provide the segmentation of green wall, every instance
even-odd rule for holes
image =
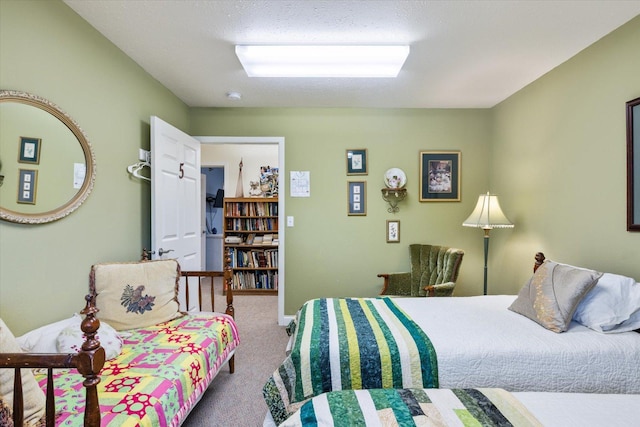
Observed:
[[[212,109],[196,108],[191,111],[191,134],[198,135],[258,136],[285,136],[285,170],[281,172],[281,179],[288,179],[290,171],[309,171],[311,180],[311,198],[291,198],[286,191],[285,202],[286,215],[295,217],[295,227],[285,229],[285,314],[293,314],[305,300],[322,296],[374,296],[381,290],[382,280],[376,277],[378,273],[408,270],[408,247],[410,243],[428,242],[459,247],[467,251],[459,279],[458,296],[482,293],[482,231],[460,226],[471,212],[480,193],[487,191],[487,173],[491,123],[489,110],[385,109]],[[419,202],[419,153],[424,150],[461,150],[461,202]],[[384,186],[383,177],[386,170],[393,167],[403,168],[407,176],[408,197],[399,205],[400,211],[395,214],[388,213],[380,191]],[[367,186],[367,216],[347,216],[347,181],[365,181]],[[368,148],[369,171],[367,176],[346,176],[346,149]],[[386,219],[400,219],[401,243],[386,243]]]
[[[89,268],[96,262],[137,260],[143,247],[150,244],[149,216],[150,189],[148,183],[130,177],[125,167],[137,161],[139,148],[149,148],[149,116],[157,115],[183,129],[188,129],[189,117],[187,107],[63,3],[59,1],[24,1],[2,0],[0,4],[0,88],[18,90],[35,94],[56,104],[79,124],[87,136],[95,152],[97,172],[94,190],[84,204],[68,217],[46,225],[24,225],[0,222],[0,315],[14,333],[19,334],[42,324],[67,317],[83,308],[83,296],[87,293]],[[7,186],[1,187],[0,191],[15,191]],[[15,159],[12,155],[10,159],[1,158],[4,164]]]
[[[286,141],[284,180],[293,169],[311,171],[311,198],[285,198],[286,214],[295,216],[295,227],[286,229],[286,291],[285,314],[293,314],[304,300],[318,296],[375,295],[382,285],[376,274],[407,269],[408,243],[429,242],[458,246],[466,251],[456,294],[473,295],[482,293],[482,231],[460,226],[474,206],[478,195],[488,190],[500,194],[503,210],[516,225],[515,229],[492,231],[489,279],[489,293],[516,293],[530,274],[534,253],[542,249],[550,258],[640,278],[640,233],[625,232],[626,191],[624,102],[640,96],[639,64],[640,17],[632,21],[494,108],[483,110],[385,109],[190,109],[61,2],[0,0],[0,88],[28,91],[54,102],[79,123],[91,142],[98,163],[94,192],[76,212],[54,223],[34,226],[0,222],[0,315],[17,335],[80,310],[90,266],[96,262],[138,259],[142,247],[149,246],[149,184],[128,176],[125,167],[137,161],[138,148],[149,148],[149,115],[156,115],[193,135],[284,136]],[[462,202],[439,203],[418,202],[419,151],[423,150],[460,150],[462,154]],[[380,194],[385,170],[399,166],[407,172],[409,196],[396,215],[388,213]],[[367,216],[347,217],[347,183],[350,179],[367,181]],[[346,177],[345,149],[368,148],[370,173],[363,177]],[[393,218],[401,221],[401,243],[386,244],[385,221]]]
[[[501,239],[493,246],[491,270],[503,272],[495,277],[495,290],[506,292],[522,281],[521,269],[512,267],[524,259],[529,260],[532,253],[543,251],[549,259],[630,276],[640,281],[640,233],[626,232],[626,136],[625,103],[640,96],[640,16],[636,18],[558,67],[494,108],[494,135],[491,145],[491,165],[490,172],[492,187],[504,197],[506,211],[516,226],[512,235],[505,238],[500,230],[493,233]]]

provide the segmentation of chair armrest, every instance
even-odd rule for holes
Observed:
[[[427,296],[431,297],[436,296],[452,296],[455,286],[455,282],[447,282],[441,284],[424,286],[426,287],[422,288],[427,292]]]
[[[379,295],[411,295],[411,288],[410,284],[411,278],[411,273],[407,272],[402,272],[398,273],[384,273],[376,275],[384,279],[383,287]]]

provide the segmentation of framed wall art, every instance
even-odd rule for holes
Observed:
[[[40,160],[41,139],[37,138],[27,137],[20,137],[20,144],[19,157],[18,161],[21,163],[39,164]]]
[[[348,216],[357,215],[366,215],[366,181],[348,181]]]
[[[386,231],[387,237],[386,239],[387,243],[400,243],[400,220],[386,220]]]
[[[367,149],[351,149],[346,151],[347,175],[368,175],[368,156]]]
[[[461,153],[458,151],[422,151],[420,154],[420,196],[419,200],[428,202],[435,201],[460,201],[460,159]]]
[[[27,204],[35,204],[36,197],[37,179],[37,170],[19,169],[19,177],[18,184],[19,182],[17,201],[18,203]]]

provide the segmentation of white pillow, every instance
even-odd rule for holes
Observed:
[[[85,340],[84,334],[81,329],[81,324],[82,320],[81,316],[76,316],[72,324],[63,329],[56,338],[56,352],[61,353],[76,353],[80,351],[82,345]],[[105,349],[106,357],[106,361],[116,357],[120,354],[122,347],[122,339],[116,330],[101,319],[99,328],[95,337],[100,341],[101,346]]]
[[[584,298],[578,306],[573,316],[573,320],[599,332],[610,333],[615,333],[631,331],[640,328],[640,285],[632,278],[605,272],[596,285]]]
[[[21,373],[23,392],[24,416],[24,421],[26,426],[44,425],[45,411],[45,394],[38,384],[31,370],[29,369],[21,369]],[[4,403],[10,408],[12,408],[13,402],[14,369],[0,369],[0,402]],[[5,353],[19,353],[21,348],[14,336],[0,317],[0,352]],[[3,422],[2,426],[7,425]]]
[[[80,319],[80,315],[76,313],[70,318],[58,321],[33,330],[15,339],[26,353],[57,353],[56,339],[61,331],[70,325],[74,324],[76,317]]]

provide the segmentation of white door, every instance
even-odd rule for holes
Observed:
[[[152,115],[151,120],[151,237],[153,259],[176,258],[180,264],[182,270],[201,271],[201,196],[200,163],[200,142],[176,128]],[[194,287],[189,290],[189,307],[186,307],[186,293],[182,282],[179,297],[181,309],[193,310],[198,308],[198,290]]]

